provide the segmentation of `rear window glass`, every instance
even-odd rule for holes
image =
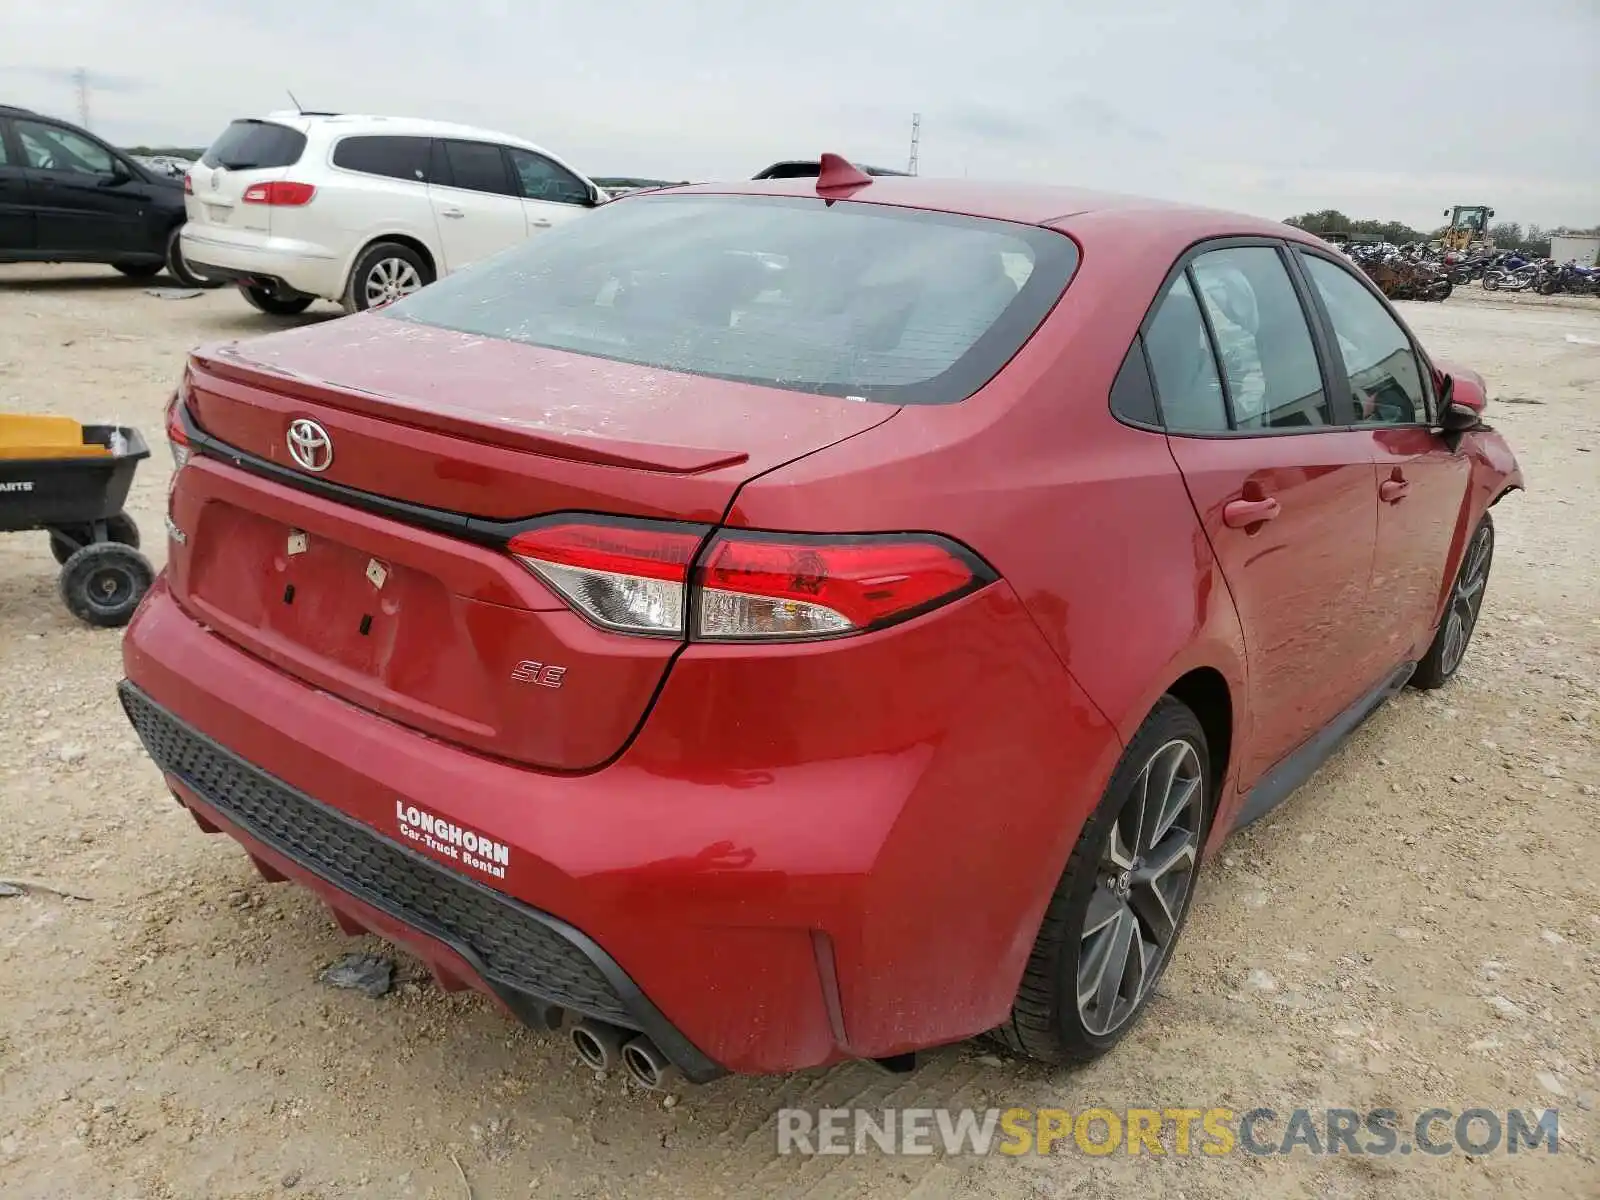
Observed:
[[[203,165],[234,170],[277,168],[291,166],[298,161],[306,145],[306,136],[294,129],[266,121],[243,120],[233,122],[206,151],[201,160]]]
[[[1078,263],[1074,242],[1051,230],[999,221],[820,199],[681,195],[636,197],[607,205],[381,310],[386,317],[671,370],[803,391],[896,403],[946,403],[963,399],[988,382],[1032,334],[1064,289]]]
[[[414,181],[426,181],[431,139],[423,137],[375,135],[345,137],[335,146],[332,159],[334,165],[341,168],[384,177]]]

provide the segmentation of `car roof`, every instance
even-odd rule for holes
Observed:
[[[885,176],[833,195],[850,201],[945,212],[1065,229],[1090,224],[1164,229],[1176,233],[1192,232],[1195,239],[1226,234],[1283,237],[1316,242],[1302,231],[1265,218],[1152,198],[1066,186],[893,176]],[[815,178],[796,178],[697,184],[657,191],[651,195],[698,194],[810,197],[819,195]]]
[[[457,138],[478,141],[491,141],[526,149],[552,159],[575,171],[570,162],[558,154],[525,138],[490,129],[428,119],[367,114],[342,114],[281,110],[272,112],[261,118],[247,118],[288,125],[308,134],[317,129],[327,130],[334,134],[353,133],[405,136]]]

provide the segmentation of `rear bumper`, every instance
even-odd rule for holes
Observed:
[[[554,1005],[646,1031],[689,1074],[792,1071],[850,1057],[883,1057],[974,1035],[1005,1019],[1050,892],[1120,750],[1116,737],[1060,668],[1015,598],[1002,584],[952,605],[943,617],[886,630],[847,666],[902,696],[902,710],[889,716],[871,687],[860,688],[858,720],[816,704],[840,705],[839,654],[811,647],[774,681],[772,664],[742,661],[745,648],[692,648],[681,655],[641,733],[612,765],[584,775],[556,775],[492,760],[429,738],[305,685],[205,630],[179,607],[162,579],[149,594],[124,639],[128,711],[177,796],[272,870],[318,889],[343,919],[410,946],[440,974],[490,991],[522,1018],[538,1023]],[[439,840],[425,845],[403,829],[412,808],[484,835],[505,852],[497,878]],[[886,663],[937,657],[934,642],[982,648],[961,658],[976,670],[891,668]]]
[[[673,1027],[602,948],[566,923],[455,873],[261,771],[164,710],[130,682],[118,689],[124,710],[150,754],[203,829],[225,832],[241,843],[267,878],[294,880],[317,891],[337,913],[342,927],[370,931],[404,945],[428,963],[443,986],[479,984],[526,1024],[553,1030],[566,1010],[648,1034],[691,1080],[702,1083],[722,1072]]]
[[[332,249],[308,242],[259,234],[222,233],[214,228],[184,224],[180,237],[184,261],[196,272],[208,278],[235,283],[257,282],[325,299],[338,300],[344,291],[344,263]]]

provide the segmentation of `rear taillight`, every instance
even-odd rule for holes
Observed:
[[[165,430],[174,463],[175,473],[186,465],[191,452],[189,439],[181,418],[186,409],[189,392],[189,381],[187,371],[169,401],[166,410]]]
[[[187,172],[183,176],[184,188],[185,195],[194,195],[194,188],[192,176]]]
[[[548,525],[518,534],[509,542],[509,551],[596,625],[615,631],[658,636],[683,636],[688,571],[706,530],[653,523],[574,522]]]
[[[516,534],[508,550],[594,624],[618,632],[711,641],[790,641],[840,637],[881,628],[941,606],[994,580],[994,572],[964,548],[936,535],[860,535],[832,537],[722,531],[695,560],[708,531],[705,527],[638,521],[599,522],[578,518]]]
[[[712,542],[697,571],[695,640],[783,640],[841,636],[879,628],[909,618],[970,592],[994,578],[976,558],[943,538],[914,535],[874,535],[838,538],[723,532]]]
[[[242,199],[245,203],[262,204],[276,206],[302,206],[309,203],[315,195],[316,188],[310,184],[286,181],[275,181],[251,185],[243,192]]]

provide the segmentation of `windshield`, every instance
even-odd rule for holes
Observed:
[[[655,367],[795,390],[898,403],[943,403],[961,400],[983,386],[1029,338],[1060,295],[1077,264],[1076,246],[1068,237],[1035,226],[847,202],[748,196],[646,195],[608,204],[478,266],[459,272],[380,311],[386,317]]]
[[[306,137],[295,129],[269,122],[252,120],[240,120],[232,123],[206,151],[200,162],[207,167],[221,167],[232,170],[278,168],[290,166],[298,161],[306,145]]]

